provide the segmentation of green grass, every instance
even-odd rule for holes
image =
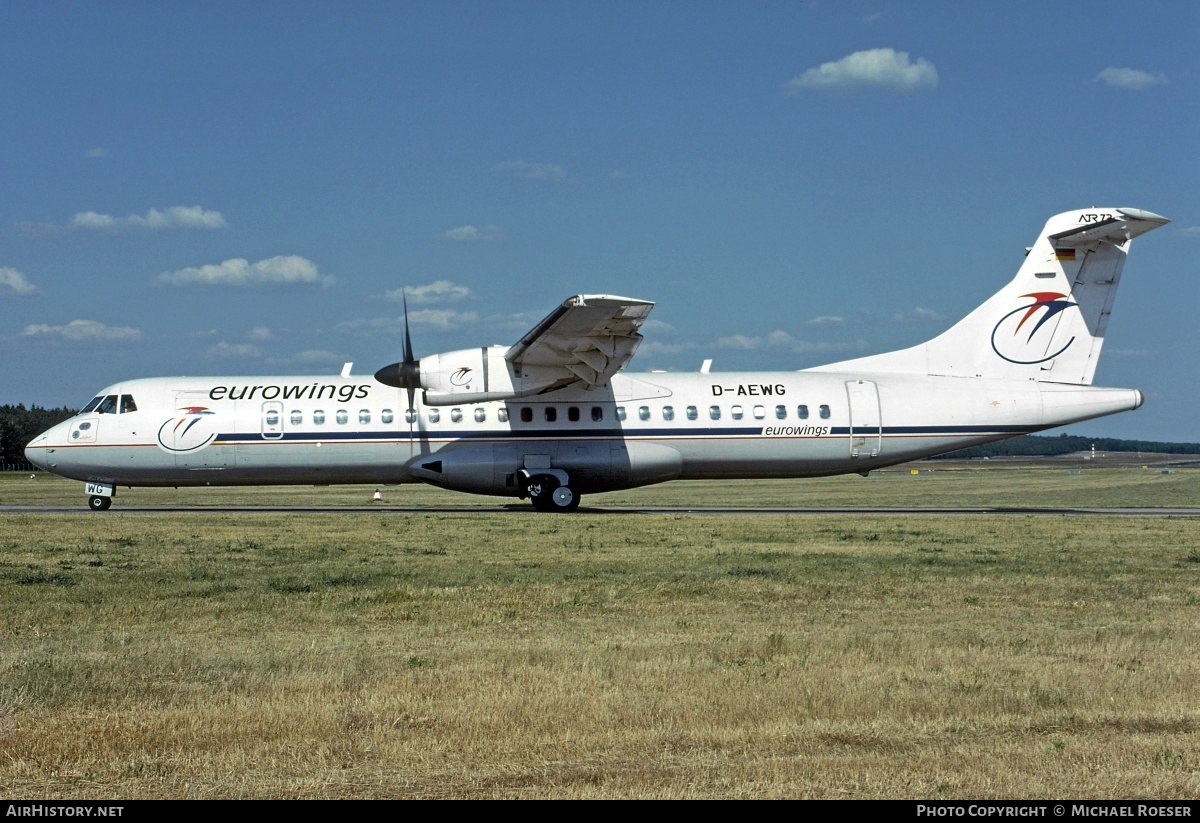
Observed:
[[[809,479],[765,481],[685,481],[584,497],[583,506],[680,506],[713,505],[750,506],[872,506],[1063,507],[1200,507],[1200,468],[1173,469],[1166,475],[1157,467],[1089,468],[1087,462],[1034,462],[1018,468],[973,466],[932,461],[919,464],[918,475],[910,475],[907,467],[876,472],[865,478],[857,475]],[[113,508],[134,505],[370,505],[374,486],[364,485],[320,487],[286,486],[175,489],[119,488]],[[32,481],[26,473],[0,473],[0,504],[39,504],[84,505],[83,484],[39,473]],[[462,494],[418,484],[382,488],[385,504],[408,506],[472,506],[517,503],[516,499]]]
[[[0,784],[10,796],[106,798],[233,797],[1195,797],[1200,791],[1200,659],[1200,519],[1007,516],[729,516],[494,513],[132,513],[115,508],[106,514],[3,514],[0,523]]]

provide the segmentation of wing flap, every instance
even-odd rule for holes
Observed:
[[[642,340],[639,330],[653,306],[652,302],[610,295],[576,295],[565,301],[525,335],[505,353],[505,358],[519,369],[558,369],[567,382],[583,381],[589,388],[605,385],[609,379],[626,365]]]

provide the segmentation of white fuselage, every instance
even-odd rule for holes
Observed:
[[[386,386],[369,377],[249,377],[136,379],[107,388],[100,396],[118,399],[76,416],[34,439],[25,451],[32,462],[62,476],[122,486],[379,483],[425,482],[463,491],[518,496],[522,487],[513,477],[520,470],[559,469],[582,492],[606,491],[675,479],[799,477],[866,472],[879,467],[1138,407],[1143,400],[1139,391],[1000,379],[814,372],[618,374],[604,389],[568,388],[535,397],[453,406],[429,406],[418,399],[409,413],[406,390]]]

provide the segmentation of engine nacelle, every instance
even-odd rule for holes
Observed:
[[[565,485],[566,480],[579,493],[593,493],[623,489],[678,479],[682,470],[681,454],[669,446],[638,441],[612,441],[604,439],[595,441],[541,442],[535,445],[507,442],[489,444],[467,443],[446,447],[434,453],[413,458],[407,465],[412,476],[426,483],[454,490],[480,494],[517,497],[522,493],[521,478],[548,473]]]
[[[508,348],[503,346],[483,347],[424,356],[420,361],[420,378],[426,404],[436,406],[502,400],[534,394],[552,385],[561,376],[557,370],[525,367],[518,375],[512,363],[504,358]]]

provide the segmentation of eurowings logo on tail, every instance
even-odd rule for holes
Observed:
[[[1020,296],[1023,298],[1032,298],[1035,302],[1020,307],[1003,316],[993,329],[991,340],[992,347],[996,354],[1006,361],[1023,365],[1033,365],[1051,360],[1065,352],[1075,340],[1074,335],[1059,347],[1056,342],[1056,333],[1060,322],[1048,322],[1057,318],[1061,320],[1060,314],[1068,308],[1078,307],[1065,294],[1054,292],[1036,292]]]
[[[189,452],[198,450],[210,444],[218,434],[213,419],[215,413],[206,407],[198,406],[189,406],[177,410],[176,415],[163,423],[158,432],[158,445],[171,452]]]

